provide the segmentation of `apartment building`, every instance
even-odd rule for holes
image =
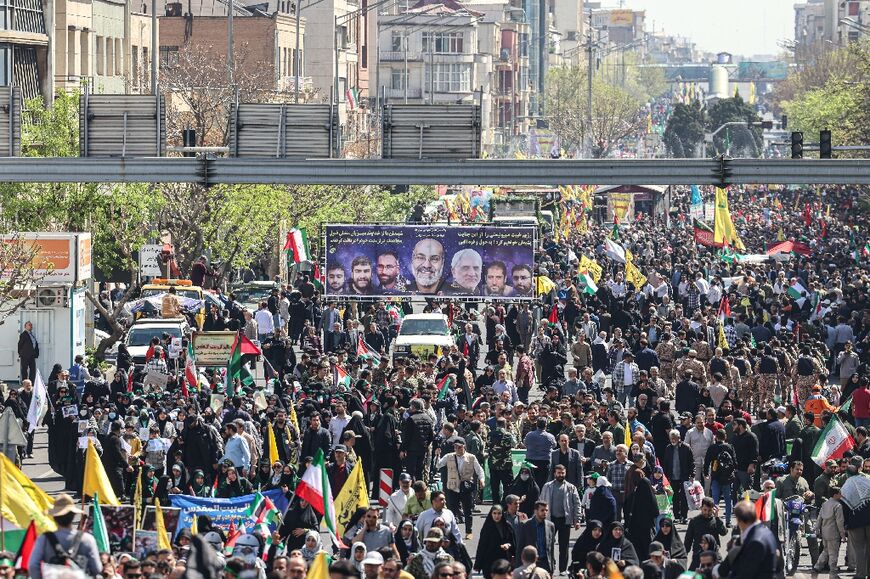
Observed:
[[[48,0],[0,0],[0,86],[14,85],[21,87],[24,98],[28,99],[41,96],[47,100],[52,97],[52,65],[50,37],[48,33],[52,12],[52,3]]]

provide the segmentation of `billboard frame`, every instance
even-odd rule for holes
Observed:
[[[537,281],[535,255],[540,239],[539,228],[531,226],[521,226],[490,223],[470,224],[454,224],[445,222],[427,223],[375,222],[339,222],[323,223],[318,227],[322,253],[318,261],[322,273],[324,289],[322,295],[324,301],[371,303],[382,301],[390,302],[425,301],[433,300],[442,302],[471,303],[509,301],[518,301],[531,304],[541,303],[541,299],[537,292]],[[377,294],[369,295],[347,294],[336,295],[327,293],[327,227],[332,226],[352,226],[424,227],[469,228],[485,229],[489,228],[508,229],[532,229],[532,262],[530,266],[532,270],[532,296],[461,295],[415,294]]]

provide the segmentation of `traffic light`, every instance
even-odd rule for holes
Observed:
[[[791,159],[803,159],[803,133],[795,131],[791,133]]]
[[[832,134],[830,130],[826,129],[820,131],[819,144],[819,159],[832,159]]]
[[[780,128],[782,131],[787,130],[788,120],[788,115],[784,114],[781,115]]]

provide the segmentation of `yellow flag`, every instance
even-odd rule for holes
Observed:
[[[630,251],[626,248],[625,257],[625,277],[626,281],[632,283],[637,291],[638,291],[647,284],[647,279],[633,263],[633,257]]]
[[[268,424],[268,444],[269,444],[268,448],[270,464],[273,465],[279,460],[279,456],[276,439],[275,433],[272,425],[270,421]]]
[[[192,535],[197,535],[198,533],[198,516],[194,516],[191,523],[190,530]]]
[[[329,564],[327,559],[327,555],[325,551],[321,551],[316,554],[307,572],[306,579],[330,579],[329,568]]]
[[[296,430],[297,434],[301,435],[300,428],[295,408],[295,404],[291,403],[289,407],[289,411],[288,416],[290,421],[294,426]]]
[[[336,535],[340,537],[344,535],[347,525],[358,509],[367,509],[369,505],[368,493],[362,468],[362,460],[357,460],[348,478],[335,498],[334,503],[336,518]]]
[[[536,283],[537,291],[538,295],[546,295],[556,287],[555,283],[547,276],[538,276],[536,279]]]
[[[16,480],[26,494],[32,499],[39,509],[40,512],[44,512],[54,505],[55,499],[49,496],[30,479],[11,461],[4,454],[0,453],[0,459],[5,465],[7,474]]]
[[[718,347],[724,350],[730,349],[725,335],[725,334],[723,325],[720,322],[718,333]]]
[[[21,528],[26,528],[33,521],[38,532],[56,531],[57,527],[53,520],[45,514],[45,509],[39,506],[19,481],[18,474],[13,472],[19,469],[13,465],[11,469],[9,460],[0,461],[0,515],[7,521]],[[25,477],[30,486],[34,483]]]
[[[157,545],[159,551],[164,549],[171,550],[172,548],[166,528],[162,509],[159,500],[156,496],[154,499],[155,509],[155,518],[157,537]]]
[[[782,227],[780,226],[778,230],[777,237],[777,241],[784,241],[785,239],[785,235]]]
[[[624,431],[624,444],[630,449],[632,442],[632,434],[630,424],[627,420]]]
[[[122,505],[116,496],[108,478],[100,458],[91,440],[89,440],[86,455],[84,473],[84,477],[82,485],[82,494],[93,497],[97,491],[101,500],[101,504],[116,506]]]
[[[142,487],[143,481],[143,473],[144,467],[140,467],[137,478],[133,501],[134,511],[134,526],[138,528],[141,523],[140,511],[142,507],[143,503]]]
[[[738,235],[730,215],[727,193],[724,189],[716,187],[714,230],[714,243],[725,245],[732,246],[738,250],[745,250],[745,247]]]

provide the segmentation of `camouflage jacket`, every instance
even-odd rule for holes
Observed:
[[[491,432],[489,447],[490,458],[490,470],[512,470],[513,464],[511,451],[517,444],[516,438],[512,433],[505,429],[501,428],[496,428]]]

